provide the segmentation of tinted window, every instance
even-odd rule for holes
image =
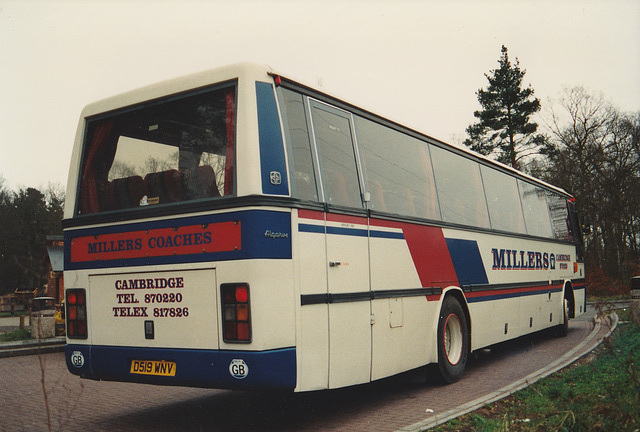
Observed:
[[[232,195],[234,191],[235,114],[235,87],[206,92],[155,104],[98,120],[88,121],[80,183],[78,214],[84,214]]]
[[[360,117],[354,117],[358,144],[363,156],[368,188],[371,194],[370,209],[431,219],[440,219],[439,211],[428,145],[424,142]]]
[[[432,146],[431,153],[442,217],[444,221],[469,225],[485,228],[489,228],[489,218],[483,188],[479,165],[475,162],[440,148]]]
[[[296,93],[282,88],[282,93],[284,105],[287,141],[291,158],[290,166],[293,172],[292,191],[292,196],[303,199],[314,200],[318,200],[318,195],[312,156],[303,99],[302,95]]]
[[[314,135],[322,174],[321,175],[325,201],[330,204],[361,208],[363,207],[356,165],[352,136],[351,123],[348,114],[316,102],[312,102],[312,118]]]
[[[528,234],[546,237],[552,237],[551,223],[549,216],[549,211],[547,205],[545,190],[518,179],[518,184],[522,203],[527,231]]]
[[[526,233],[521,203],[516,179],[494,169],[482,165],[481,170],[490,219],[492,228],[507,231],[518,233]]]

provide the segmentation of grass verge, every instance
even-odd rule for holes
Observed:
[[[598,349],[575,364],[516,393],[512,396],[485,406],[473,412],[431,430],[438,432],[463,431],[609,431],[640,431],[640,325],[622,322],[612,336],[606,338]]]

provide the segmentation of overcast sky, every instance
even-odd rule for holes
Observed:
[[[0,175],[9,189],[31,186],[45,189],[50,182],[65,185],[73,143],[81,109],[88,103],[152,83],[240,61],[264,63],[282,73],[450,143],[464,137],[466,127],[474,121],[473,111],[479,108],[475,92],[488,84],[484,74],[497,67],[501,45],[507,45],[511,59],[519,58],[521,68],[526,69],[525,84],[531,84],[541,101],[559,97],[563,87],[585,86],[590,92],[603,94],[623,111],[640,112],[640,0],[574,1],[390,1],[236,1],[140,0],[104,1],[0,0]]]

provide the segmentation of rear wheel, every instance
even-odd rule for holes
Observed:
[[[438,337],[438,364],[437,370],[440,381],[446,383],[452,383],[458,381],[462,375],[466,366],[468,357],[470,340],[466,316],[460,304],[454,297],[448,296],[444,301],[440,312],[437,337]]]
[[[560,337],[564,337],[568,335],[569,319],[569,304],[567,299],[564,299],[563,304],[563,323],[555,327],[555,332],[556,336]]]

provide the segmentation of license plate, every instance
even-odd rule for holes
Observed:
[[[165,376],[175,376],[176,372],[176,362],[141,360],[132,360],[130,373],[135,374]]]

